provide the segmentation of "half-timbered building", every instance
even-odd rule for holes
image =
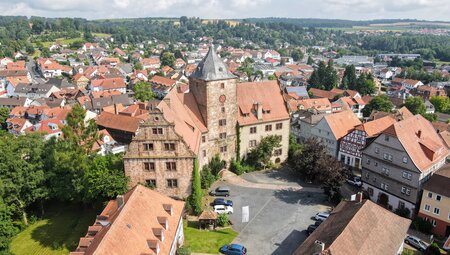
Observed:
[[[365,147],[367,138],[377,135],[390,126],[395,123],[395,119],[390,116],[385,116],[385,117],[361,124],[355,127],[354,130],[349,133],[342,138],[340,145],[339,154],[338,156],[339,160],[348,166],[353,167],[357,169],[361,169],[362,155],[361,150]]]

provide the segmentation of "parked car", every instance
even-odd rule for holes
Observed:
[[[307,234],[310,235],[316,228],[317,230],[318,225],[312,224],[308,226],[307,230]]]
[[[232,214],[233,212],[233,208],[229,206],[221,205],[217,205],[215,206],[214,207],[214,211],[219,214]]]
[[[405,243],[406,243],[412,246],[421,251],[425,251],[427,249],[427,245],[419,238],[415,236],[409,235],[405,238]]]
[[[346,180],[347,182],[348,183],[354,186],[361,187],[362,185],[362,183],[360,177],[355,176],[353,177],[352,177]]]
[[[315,220],[319,221],[323,221],[327,219],[328,218],[330,214],[329,213],[321,212],[322,213],[317,213],[315,216]]]
[[[216,198],[213,202],[212,204],[213,206],[218,205],[223,205],[232,207],[233,206],[233,202],[230,200],[226,200],[222,198]]]
[[[317,220],[314,224],[314,225],[318,226],[324,221],[321,221]]]
[[[214,190],[210,192],[210,195],[213,196],[223,196],[228,197],[230,194],[230,188],[228,187],[222,186],[217,187],[215,190]]]
[[[226,244],[219,249],[219,252],[226,255],[244,255],[247,253],[247,249],[243,246],[238,244]]]

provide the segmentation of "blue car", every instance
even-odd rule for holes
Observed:
[[[226,255],[245,255],[247,251],[247,250],[244,246],[237,244],[226,244],[219,249],[219,252]]]
[[[219,205],[223,205],[232,207],[233,206],[233,202],[230,200],[226,200],[222,198],[217,198],[213,201],[212,205],[214,206]]]

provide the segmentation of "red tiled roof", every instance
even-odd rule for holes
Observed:
[[[159,85],[162,85],[166,87],[172,87],[175,83],[176,85],[176,81],[168,78],[156,75],[155,76],[154,75],[150,81],[150,82],[155,83]]]
[[[128,116],[124,115],[120,115],[107,112],[102,112],[99,116],[98,114],[96,121],[97,125],[107,128],[111,129],[120,130],[131,133],[135,133],[137,130],[139,126],[139,124],[141,120],[138,118]]]
[[[282,93],[277,82],[278,81],[263,81],[261,82],[249,82],[237,84],[237,101],[239,109],[238,121],[240,125],[246,125],[258,123],[289,119],[289,114],[283,99]],[[262,120],[259,120],[254,112],[255,106],[256,103],[260,103],[263,109]]]
[[[351,110],[348,110],[328,115],[324,117],[324,119],[328,124],[333,134],[337,141],[338,140],[340,139],[344,136],[348,134],[350,130],[351,130],[356,126],[361,124],[360,120],[357,117]]]
[[[72,255],[77,254],[89,255],[98,254],[139,254],[144,255],[157,254],[149,247],[149,243],[157,243],[159,247],[159,254],[169,254],[171,250],[172,245],[178,241],[175,239],[177,230],[181,220],[184,206],[184,202],[175,200],[143,186],[137,185],[123,196],[123,205],[119,205],[118,199],[110,201],[99,216],[93,226],[88,228],[93,232],[87,233],[86,237],[80,239],[80,244],[76,251],[71,253]],[[88,248],[80,247],[85,238],[87,242],[83,245]],[[159,235],[162,230],[163,238]]]
[[[405,119],[394,124],[383,132],[384,133],[397,137],[398,139],[413,162],[420,171],[426,171],[430,166],[448,156],[448,148],[434,129],[430,122],[420,115],[415,115],[415,116]]]
[[[124,88],[127,86],[122,78],[107,78],[105,79],[101,79],[91,80],[91,85],[94,87],[103,87],[103,89],[113,89]]]
[[[395,119],[391,116],[390,115],[371,121],[367,122],[356,127],[354,128],[358,130],[364,131],[366,132],[368,137],[371,137],[382,132],[394,123],[395,123]]]

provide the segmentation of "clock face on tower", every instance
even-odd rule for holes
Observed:
[[[226,101],[226,96],[225,95],[221,95],[219,98],[219,100],[222,104],[223,103]]]

